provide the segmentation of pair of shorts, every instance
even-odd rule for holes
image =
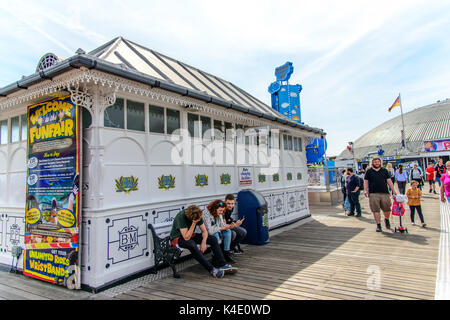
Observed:
[[[372,212],[380,212],[381,209],[384,212],[390,212],[391,210],[391,198],[390,194],[386,193],[373,193],[369,194],[369,205]]]

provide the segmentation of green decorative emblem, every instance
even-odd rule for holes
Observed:
[[[162,176],[158,178],[158,188],[161,189],[168,190],[172,188],[175,188],[175,176],[169,175],[162,175]]]
[[[203,174],[204,175],[197,174],[199,175],[195,176],[195,186],[203,187],[208,185],[208,176]]]
[[[264,174],[258,174],[258,181],[259,183],[263,183],[266,182],[266,175]]]
[[[225,185],[227,185],[231,183],[231,175],[227,173],[223,173],[225,174],[221,174],[220,179],[220,184]]]
[[[132,191],[134,191],[138,190],[138,178],[133,177],[135,176],[125,177],[121,176],[120,178],[116,179],[115,178],[116,186],[116,192],[123,192],[127,194],[128,194]]]
[[[268,228],[269,226],[269,219],[268,212],[266,211],[263,216],[262,219],[262,224],[263,226]]]
[[[277,173],[275,174],[273,174],[273,180],[274,182],[278,182],[279,180],[279,174]]]
[[[287,180],[290,181],[293,179],[292,173],[290,172],[288,172],[287,175]]]
[[[297,175],[297,180],[302,180],[302,173],[298,172]]]

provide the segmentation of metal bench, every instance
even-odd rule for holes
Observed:
[[[179,258],[182,251],[178,249],[171,246],[170,243],[170,235],[163,238],[160,238],[157,234],[152,224],[149,224],[148,226],[152,232],[154,248],[153,251],[155,259],[155,264],[151,270],[151,273],[156,274],[157,272],[157,266],[162,262],[167,263],[171,268],[173,272],[173,278],[180,278],[180,275],[177,273],[175,265],[175,259]]]

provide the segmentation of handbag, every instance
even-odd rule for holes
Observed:
[[[351,210],[351,205],[349,199],[349,197],[347,196],[344,202],[344,210],[349,211]]]

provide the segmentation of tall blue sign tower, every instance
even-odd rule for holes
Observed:
[[[275,69],[276,81],[270,84],[268,90],[271,95],[272,108],[276,110],[288,118],[301,124],[304,124],[301,122],[300,99],[300,93],[303,87],[299,84],[293,85],[289,85],[289,80],[294,70],[292,62],[286,62],[285,64]]]

